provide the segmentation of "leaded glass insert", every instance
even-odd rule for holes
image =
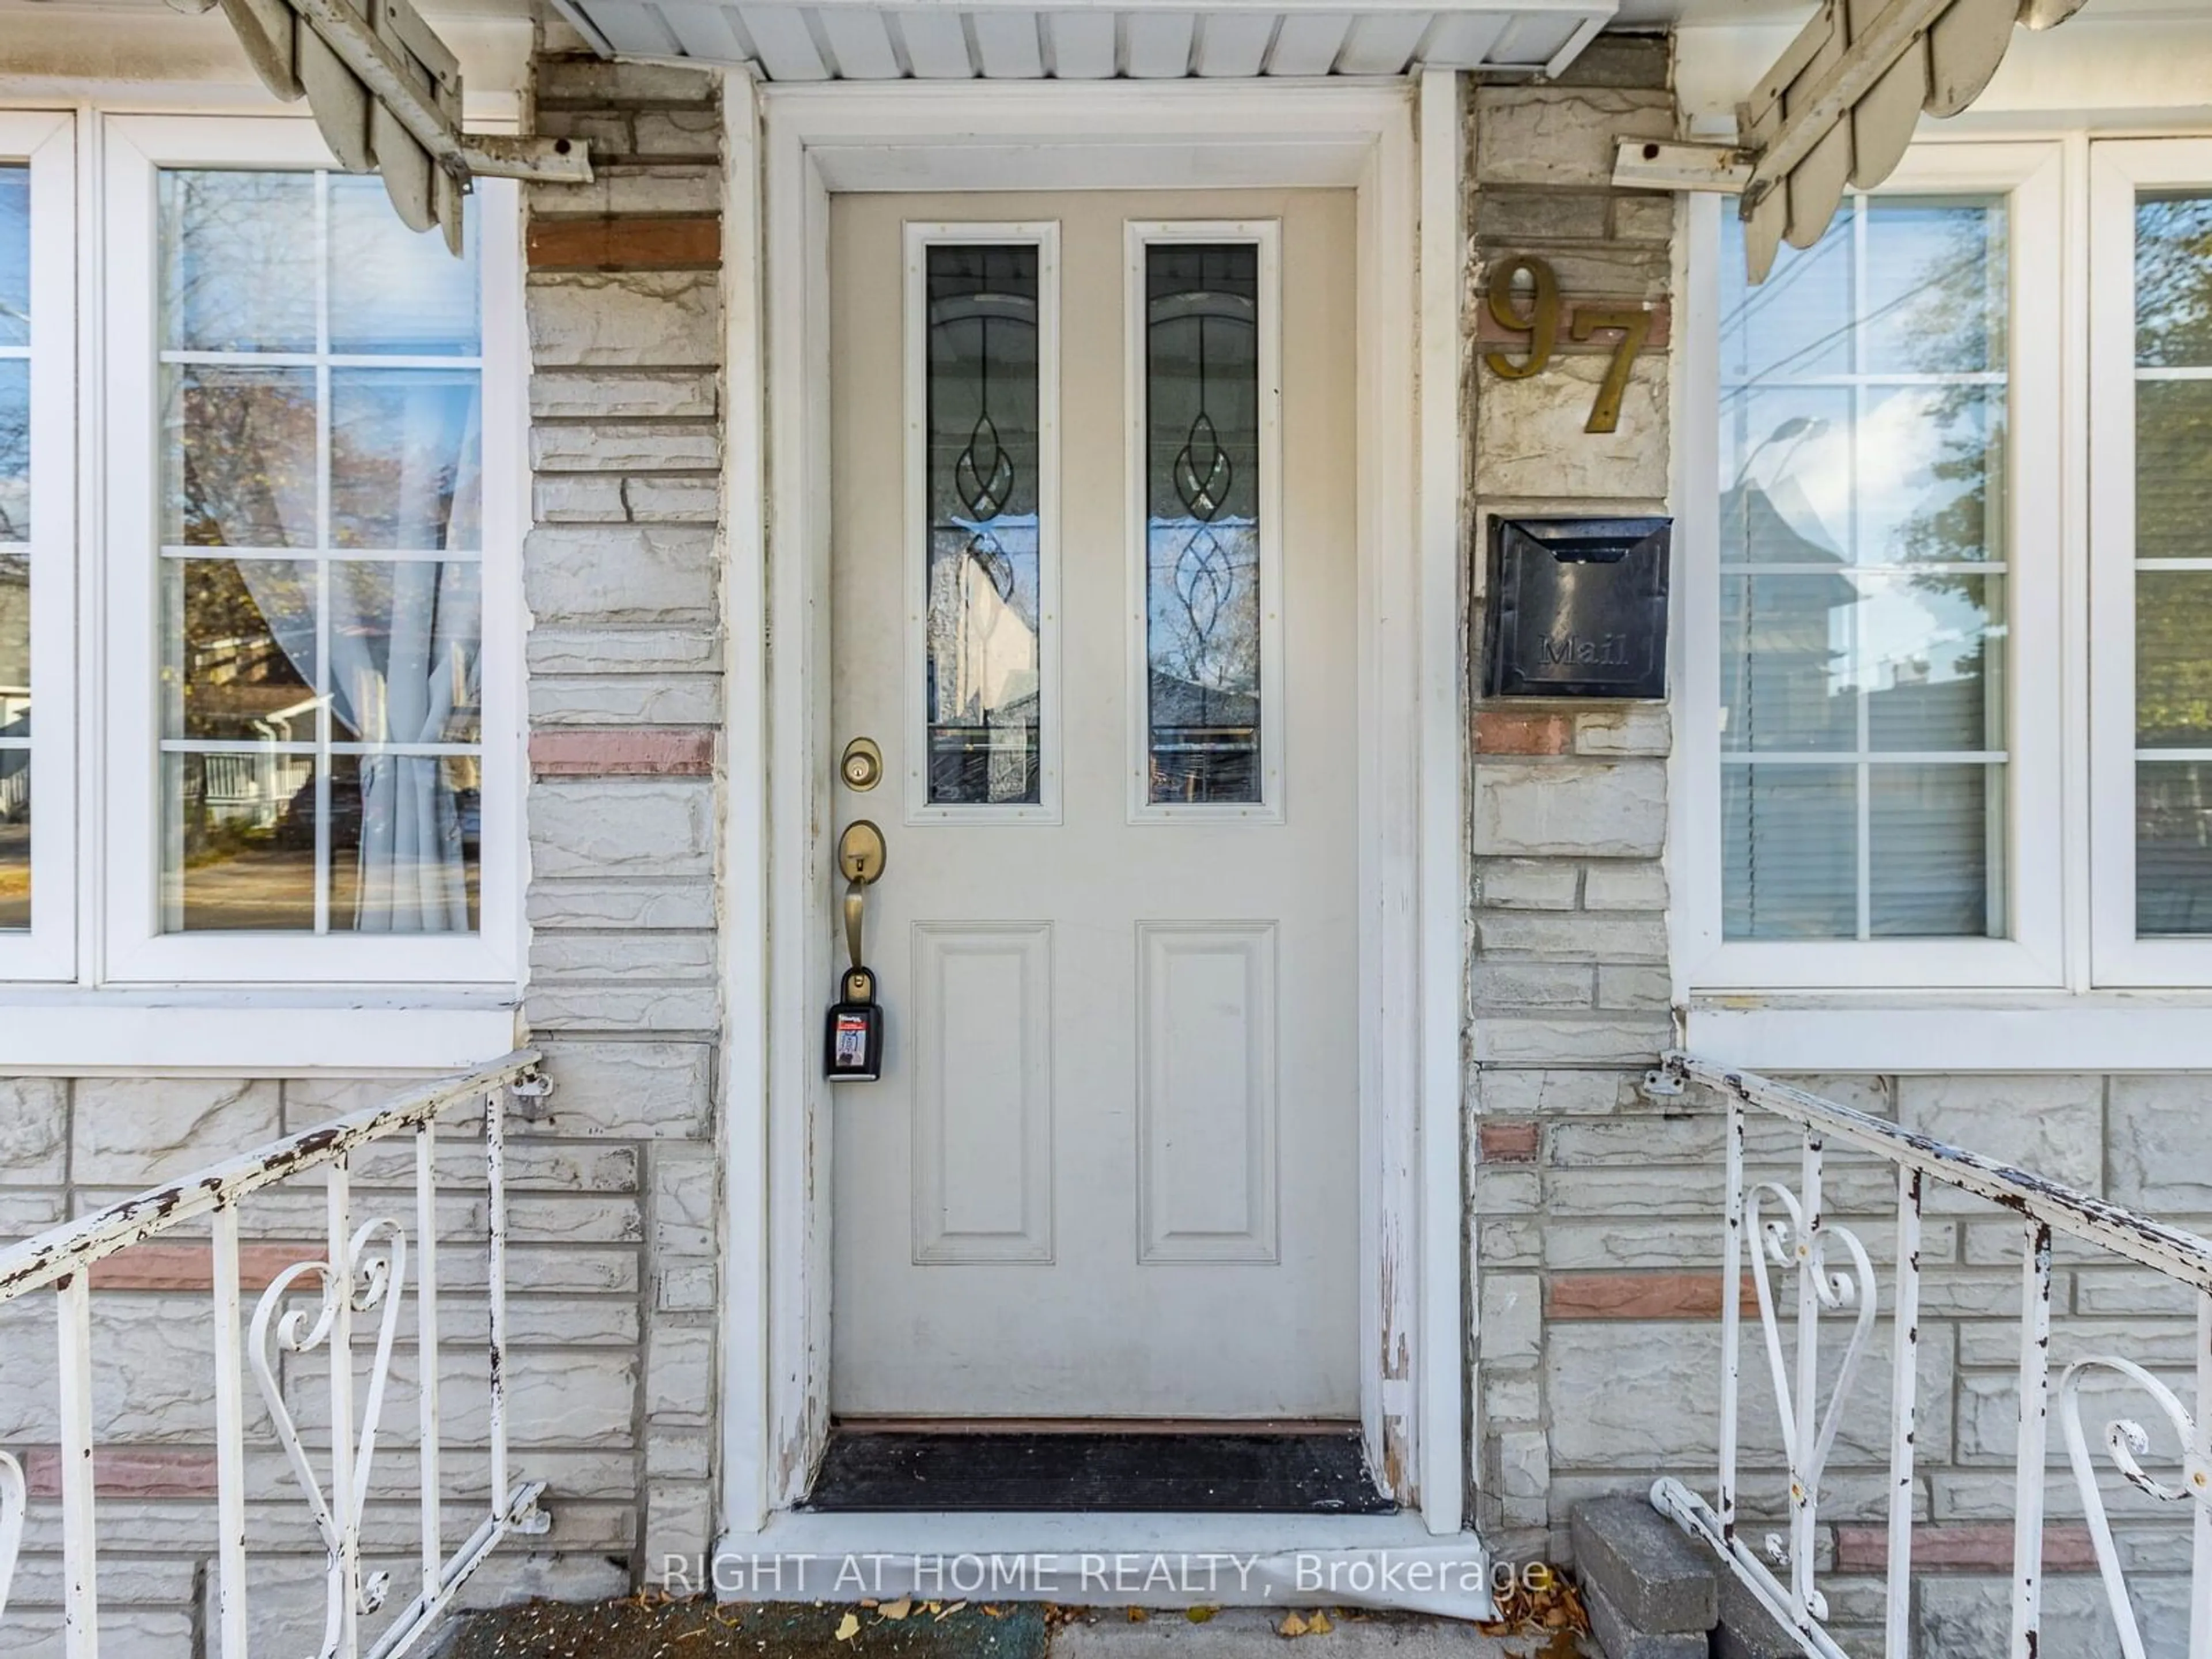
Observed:
[[[1740,226],[1727,219],[1721,337],[1721,701],[1723,936],[1733,940],[2003,937],[2006,933],[2007,607],[2006,465],[2008,223],[2002,198],[1856,198],[1811,249],[1786,254],[1768,282],[1753,289],[1744,280]]]
[[[1037,804],[1041,799],[1042,655],[1040,580],[1040,248],[1035,244],[943,243],[926,249],[927,364],[926,505],[928,516],[926,655],[929,804],[941,805]]]
[[[1264,799],[1261,755],[1260,250],[1254,243],[1154,242],[1146,248],[1145,435],[1146,581],[1149,800],[1152,805],[1258,804]]]

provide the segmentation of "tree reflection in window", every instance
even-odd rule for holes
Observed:
[[[475,211],[461,260],[399,223],[376,179],[301,171],[176,169],[159,183],[161,738],[163,931],[458,933],[477,927],[481,814],[481,358]]]
[[[929,516],[926,656],[929,802],[938,805],[1035,804],[1040,800],[1041,766],[1039,248],[1032,245],[938,244],[927,249],[927,500]]]
[[[2145,193],[2136,206],[2136,906],[2138,933],[2146,936],[2212,936],[2212,550],[2206,536],[2212,513],[2212,191]]]
[[[2001,938],[2005,932],[2006,651],[2008,238],[2003,203],[1991,198],[1859,198],[1814,247],[1788,258],[1760,289],[1742,283],[1741,254],[1723,252],[1722,546],[1724,936],[1733,939]]]
[[[21,164],[0,165],[0,930],[21,930],[31,925],[31,830],[30,422],[29,169]]]
[[[1257,803],[1262,799],[1261,758],[1259,250],[1254,243],[1153,243],[1146,249],[1146,605],[1150,800],[1155,804]]]

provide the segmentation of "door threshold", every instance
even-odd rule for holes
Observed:
[[[689,1585],[726,1600],[969,1600],[989,1602],[1047,1601],[1073,1606],[1171,1607],[1250,1606],[1370,1607],[1475,1620],[1494,1617],[1490,1555],[1474,1533],[1432,1534],[1419,1513],[1366,1516],[1204,1513],[848,1512],[787,1510],[770,1513],[760,1532],[725,1537],[712,1561],[684,1564],[703,1578]]]
[[[989,1418],[839,1416],[832,1425],[834,1433],[955,1435],[1035,1434],[1201,1434],[1243,1436],[1358,1434],[1359,1426],[1353,1421],[1328,1419],[1202,1419],[1013,1417]]]
[[[1398,1507],[1370,1476],[1358,1429],[1340,1425],[1305,1432],[1145,1431],[1127,1425],[1103,1431],[1060,1425],[1049,1431],[858,1431],[841,1425],[835,1431],[803,1509],[823,1512],[951,1512],[1389,1515]]]

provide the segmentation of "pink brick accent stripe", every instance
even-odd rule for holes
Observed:
[[[1586,309],[1594,312],[1648,309],[1653,319],[1644,349],[1648,352],[1666,349],[1671,338],[1671,306],[1665,301],[1651,303],[1636,296],[1606,297],[1592,295],[1568,304],[1561,319],[1556,349],[1562,352],[1613,350],[1622,337],[1610,331],[1595,334],[1589,342],[1575,342],[1571,337],[1571,319],[1575,312]],[[1516,346],[1525,350],[1529,337],[1528,331],[1507,330],[1491,315],[1487,303],[1474,307],[1475,340],[1480,346],[1505,348],[1509,356],[1518,357]]]
[[[93,1265],[89,1280],[93,1290],[140,1291],[207,1291],[212,1288],[211,1247],[202,1243],[139,1244]],[[241,1243],[240,1252],[240,1286],[252,1291],[265,1288],[277,1275],[296,1262],[319,1258],[325,1248],[321,1243]]]
[[[218,1464],[214,1452],[148,1447],[118,1446],[94,1449],[94,1489],[99,1495],[148,1498],[201,1497],[215,1493],[218,1487]],[[37,1449],[23,1457],[26,1486],[31,1498],[52,1500],[60,1497],[60,1454],[57,1449]]]
[[[1536,1122],[1527,1121],[1497,1121],[1482,1122],[1478,1127],[1478,1145],[1481,1163],[1534,1163],[1538,1158],[1540,1143],[1540,1127]]]
[[[1553,1274],[1547,1285],[1547,1317],[1557,1320],[1702,1320],[1719,1318],[1721,1276],[1716,1273],[1629,1273],[1572,1272]],[[1746,1312],[1756,1312],[1755,1293],[1748,1274],[1742,1279],[1741,1304]]]
[[[1569,717],[1557,714],[1537,714],[1518,711],[1485,709],[1475,715],[1475,747],[1481,754],[1565,755],[1571,746],[1572,722]]]
[[[533,773],[539,777],[636,775],[708,775],[713,772],[716,734],[708,728],[623,728],[543,729],[532,732],[529,752]]]
[[[1912,1534],[1911,1564],[1914,1570],[1962,1570],[2009,1574],[2014,1565],[2014,1528],[2006,1522],[1915,1525]],[[1836,1531],[1837,1567],[1841,1571],[1884,1571],[1887,1561],[1887,1528],[1868,1526],[1840,1526]],[[2097,1566],[2094,1543],[2087,1527],[2080,1525],[2046,1525],[2043,1540],[2043,1565],[2047,1571],[2093,1571]]]
[[[532,218],[527,234],[527,260],[532,269],[650,270],[711,267],[720,264],[720,223],[714,216],[631,216],[578,219]]]

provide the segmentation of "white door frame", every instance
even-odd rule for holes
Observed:
[[[1465,1486],[1462,1027],[1465,907],[1459,388],[1458,77],[1439,70],[1413,82],[987,82],[757,86],[741,72],[728,76],[724,288],[727,322],[727,802],[724,848],[726,1204],[720,1537],[746,1540],[802,1498],[829,1430],[831,1093],[820,1079],[820,1020],[834,981],[830,704],[828,208],[833,191],[1351,186],[1358,197],[1359,1000],[1362,1425],[1377,1473],[1436,1534],[1461,1529]]]

